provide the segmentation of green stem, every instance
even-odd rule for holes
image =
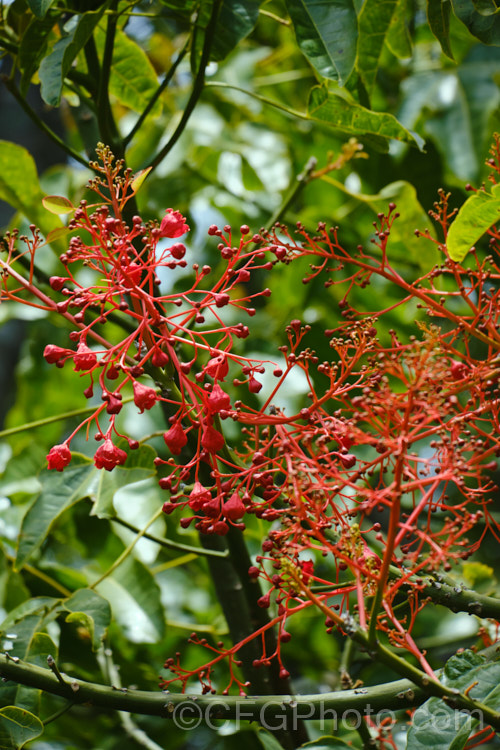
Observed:
[[[137,543],[144,535],[149,527],[162,514],[162,510],[160,507],[154,514],[143,529],[138,531],[135,537],[132,541],[123,551],[107,570],[107,571],[91,584],[89,586],[90,589],[95,589],[99,584],[113,573],[125,560],[130,554]]]
[[[167,539],[162,539],[146,532],[142,532],[142,536],[147,539],[154,542],[159,545],[168,549],[172,549],[184,552],[188,552],[199,556],[224,558],[228,556],[228,551],[209,550],[198,547],[196,547]],[[138,534],[140,530],[132,524],[118,517],[112,517],[111,521],[120,525]]]
[[[112,12],[108,17],[107,22],[105,43],[103,56],[98,84],[97,109],[98,117],[100,121],[101,132],[109,134],[107,141],[117,156],[121,157],[123,152],[123,145],[119,145],[120,140],[117,128],[113,116],[108,92],[116,31],[119,16]],[[117,0],[112,1],[110,7],[110,11],[115,11],[117,6]]]
[[[25,98],[21,95],[14,81],[10,78],[6,76],[1,76],[6,87],[40,131],[42,131],[47,137],[64,151],[68,155],[89,169],[88,161],[77,152],[65,143],[53,130],[46,125],[28,103]]]
[[[267,228],[270,229],[274,224],[282,219],[291,205],[292,205],[311,179],[312,175],[317,164],[316,158],[311,157],[308,161],[303,170],[295,179],[281,205],[275,212],[267,223]]]
[[[294,117],[306,120],[311,120],[307,113],[292,109],[275,101],[256,93],[231,84],[219,81],[211,81],[206,83],[207,87],[225,88],[241,92],[259,101]]]
[[[95,403],[94,405],[51,416],[21,425],[5,429],[0,432],[0,438],[7,437],[28,430],[30,430],[42,427],[48,424],[92,413],[97,409]],[[124,404],[133,400],[133,396],[123,399],[122,403]]]
[[[10,657],[6,654],[0,654],[0,674],[7,679],[69,699],[75,703],[86,703],[98,707],[175,719],[177,706],[193,705],[201,718],[209,721],[216,719],[228,720],[237,718],[250,721],[260,721],[264,718],[270,724],[286,717],[296,723],[298,718],[310,720],[323,719],[331,720],[333,710],[340,719],[344,711],[357,710],[361,712],[406,709],[420,705],[428,697],[423,690],[416,689],[412,682],[405,679],[361,689],[295,696],[283,694],[253,697],[200,695],[192,696],[154,691],[125,690],[123,692],[104,685],[71,678],[63,673],[66,684],[61,684],[50,670]]]
[[[210,58],[210,51],[212,46],[221,0],[213,0],[211,15],[206,28],[205,38],[198,71],[194,81],[192,91],[180,121],[177,127],[169,140],[149,165],[152,171],[159,165],[168,154],[181,136],[190,117],[202,93],[205,83],[205,70]]]
[[[173,77],[178,66],[186,54],[189,42],[188,39],[162,82],[154,93],[132,129],[129,132],[123,139],[123,144],[125,148],[140,129],[143,123],[149,114],[162,93],[169,84]]]

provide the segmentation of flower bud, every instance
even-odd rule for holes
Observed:
[[[158,236],[168,238],[177,238],[189,231],[189,226],[185,223],[185,219],[180,212],[169,208],[166,213],[160,225],[160,232]]]
[[[187,443],[187,437],[180,423],[176,422],[163,436],[167,446],[173,455],[178,455],[181,453],[182,449]]]
[[[94,460],[95,466],[99,469],[103,468],[108,471],[111,471],[115,466],[124,464],[127,458],[127,453],[113,444],[111,440],[108,437],[101,446],[97,450],[94,456]]]
[[[134,398],[134,402],[139,409],[141,413],[152,408],[155,404],[157,400],[157,395],[155,389],[144,385],[136,381],[133,382]]]
[[[54,469],[60,473],[71,461],[71,453],[67,445],[63,443],[52,447],[47,456],[49,470]]]

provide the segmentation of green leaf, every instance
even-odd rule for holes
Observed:
[[[26,96],[32,77],[38,69],[41,62],[45,56],[47,51],[49,37],[54,26],[54,18],[51,16],[44,18],[33,18],[30,24],[22,36],[19,51],[19,66],[22,72],[20,84],[21,95]]]
[[[224,60],[231,51],[247,36],[252,32],[258,19],[260,5],[263,0],[224,0],[220,9],[210,53],[210,59],[217,62]]]
[[[42,205],[43,193],[40,187],[36,167],[33,158],[25,148],[11,142],[0,140],[0,199],[4,200],[16,210],[22,213],[31,222],[37,225],[46,236],[52,230],[61,226],[61,220],[47,214]]]
[[[152,168],[153,167],[148,167],[137,172],[134,178],[130,184],[131,189],[135,196],[147,177]]]
[[[64,606],[70,613],[66,618],[66,622],[80,622],[87,628],[92,642],[92,647],[93,651],[97,651],[106,635],[111,619],[111,609],[108,601],[91,589],[80,589],[67,600],[64,602]]]
[[[418,708],[413,717],[412,725],[408,733],[406,750],[426,750],[430,747],[434,750],[462,750],[466,743],[471,731],[472,721],[470,715],[454,710],[448,706],[441,700],[437,698],[432,698]]]
[[[56,42],[51,53],[42,60],[39,71],[39,75],[41,83],[41,95],[44,101],[51,106],[57,107],[60,103],[63,84],[65,78],[78,54],[88,41],[106,9],[107,3],[104,3],[96,12],[88,13],[78,16],[73,16],[64,26],[65,36]]]
[[[449,254],[452,260],[461,262],[469,251],[485,233],[488,229],[500,219],[500,185],[495,185],[492,190],[492,195],[480,190],[465,201],[451,225],[447,237],[447,245]]]
[[[397,6],[398,0],[365,0],[358,19],[359,36],[358,40],[356,66],[369,94],[374,84],[381,53],[391,24],[392,18]]]
[[[413,723],[408,734],[407,750],[424,750],[430,747],[434,750],[460,750],[464,747],[471,732],[478,723],[484,721],[481,710],[468,712],[454,710],[440,699],[433,697],[418,708],[413,717]],[[467,689],[469,697],[496,710],[500,707],[500,662],[488,662],[481,656],[467,650],[450,658],[445,666],[443,680],[445,684],[462,692]]]
[[[452,60],[455,60],[451,49],[449,36],[450,26],[450,22],[451,4],[450,0],[427,0],[427,17],[430,29],[440,44],[443,52],[447,56]]]
[[[495,0],[472,0],[475,10],[479,13],[483,15],[492,15],[500,12],[500,8],[497,7]]]
[[[485,44],[500,46],[500,16],[496,15],[484,15],[478,12],[474,6],[473,0],[452,0],[453,8],[454,12],[457,17],[468,29],[471,34]]]
[[[432,137],[443,157],[448,168],[463,181],[478,181],[491,132],[491,118],[500,102],[500,93],[492,78],[500,63],[499,51],[495,48],[474,49],[459,67],[452,71],[430,71],[409,77],[402,85],[404,96],[398,115],[399,120],[410,128],[416,127],[420,119],[427,134]]]
[[[387,142],[393,139],[418,146],[421,151],[424,143],[419,136],[409,131],[391,114],[371,111],[356,103],[350,102],[338,94],[330,92],[323,85],[311,89],[308,105],[308,116],[312,119],[328,123],[337,130],[353,136],[369,138],[371,143],[382,149],[387,148]]]
[[[447,660],[444,670],[444,675],[446,684],[454,685],[457,680],[472,669],[485,663],[484,657],[473,652],[469,648],[460,654],[454,655]]]
[[[50,195],[52,196],[46,196],[42,199],[42,203],[45,209],[52,213],[57,215],[61,214],[65,214],[71,212],[75,210],[75,208],[69,199],[61,196]]]
[[[0,625],[0,632],[5,636],[14,632],[13,647],[9,654],[24,659],[29,648],[34,630],[25,626],[28,618],[35,618],[38,625],[44,620],[48,611],[52,610],[59,603],[59,599],[51,597],[36,597],[25,601],[10,611],[8,615]]]
[[[112,574],[97,585],[97,590],[108,600],[111,605],[113,616],[122,626],[127,637],[134,643],[156,643],[163,638],[165,631],[165,621],[163,607],[161,601],[159,587],[150,571],[140,562],[130,555]]]
[[[311,750],[331,750],[335,748],[350,748],[352,749],[353,745],[333,736],[324,736],[310,742],[307,742],[300,746],[302,750],[302,748],[311,748]]]
[[[90,488],[92,496],[95,501],[91,514],[101,518],[113,518],[116,514],[113,504],[114,493],[120,488],[142,480],[154,475],[155,471],[153,462],[156,454],[152,446],[144,445],[138,450],[129,452],[126,466],[116,466],[112,472],[96,471],[96,476]]]
[[[26,743],[35,739],[44,733],[44,727],[41,721],[35,716],[29,712],[13,706],[8,706],[0,710],[0,750],[20,750]]]
[[[46,622],[56,616],[59,608],[60,600],[52,597],[36,597],[23,602],[11,610],[0,626],[0,634],[12,644],[8,651],[10,656],[19,658],[24,660],[28,658],[37,634],[44,626]],[[15,702],[18,695],[18,686],[14,683],[0,684],[0,702],[4,705]],[[35,654],[38,649],[35,645]],[[35,655],[35,661],[39,658]]]
[[[122,31],[117,29],[115,40],[109,84],[109,93],[127,108],[139,113],[143,111],[158,87],[158,78],[151,62],[142,48]],[[97,47],[101,54],[104,48],[106,35],[104,31],[99,28],[95,36]],[[161,114],[162,108],[161,100],[157,100],[150,114],[157,117]]]
[[[27,0],[27,3],[30,9],[37,18],[42,19],[44,18],[48,10],[51,6],[55,0]]]
[[[387,45],[393,54],[397,57],[403,59],[412,56],[412,43],[408,27],[406,22],[407,8],[407,0],[398,0],[397,5],[392,17],[386,40]]]
[[[344,85],[353,70],[356,57],[356,44],[358,35],[356,14],[352,0],[289,0],[287,8],[293,23],[299,47],[310,62],[323,77],[338,81],[340,85]]]
[[[283,750],[283,748],[279,741],[269,732],[265,729],[259,728],[257,731],[257,736],[263,746],[264,750]]]
[[[44,470],[40,476],[42,484],[42,490],[29,509],[22,521],[15,566],[19,570],[30,557],[41,545],[48,534],[52,526],[62,513],[88,494],[89,481],[95,470],[89,458],[74,454],[70,465],[62,472]]]
[[[47,634],[42,632],[36,632],[33,636],[23,660],[40,667],[47,668],[47,656],[52,656],[57,663],[58,653],[57,646]],[[30,688],[20,685],[17,689],[15,702],[16,706],[21,707],[36,714],[39,714],[40,704],[41,690]]]

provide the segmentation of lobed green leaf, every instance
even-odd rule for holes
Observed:
[[[142,48],[124,32],[118,29],[116,33],[109,84],[109,93],[119,101],[124,106],[138,113],[143,111],[158,87],[158,79],[152,63]],[[102,53],[105,42],[105,32],[99,28],[95,36],[98,50]],[[162,110],[161,100],[157,100],[151,111],[151,115],[158,117]]]
[[[387,150],[387,142],[393,139],[416,146],[422,151],[424,141],[418,135],[407,130],[393,115],[382,112],[374,112],[356,103],[349,101],[338,94],[331,92],[324,86],[313,87],[310,93],[308,105],[308,116],[312,119],[328,123],[337,130],[355,136],[369,138],[372,144],[383,150]]]
[[[412,41],[406,21],[407,0],[399,0],[392,17],[386,39],[387,46],[396,57],[403,59],[412,56]]]
[[[54,0],[27,0],[28,6],[35,16],[40,19],[43,19],[51,6],[54,2]]]
[[[26,743],[35,739],[43,734],[44,727],[39,718],[27,711],[14,706],[8,706],[0,710],[0,750],[20,750]]]
[[[92,647],[93,651],[97,651],[106,635],[111,619],[111,609],[108,601],[91,589],[80,589],[64,602],[64,606],[69,613],[66,618],[66,622],[79,622],[84,625],[88,631],[92,642]]]
[[[97,586],[98,591],[108,600],[111,605],[113,616],[123,628],[128,639],[134,643],[156,643],[164,637],[165,631],[165,617],[160,595],[160,589],[151,572],[139,561],[129,556],[111,575],[100,582]]]
[[[105,10],[107,3],[94,13],[85,13],[79,16],[74,16],[64,25],[65,36],[56,42],[51,53],[42,60],[39,71],[39,75],[41,83],[41,95],[44,101],[51,106],[57,107],[60,103],[64,79],[69,71],[76,57],[91,37]]]
[[[358,24],[359,32],[357,50],[356,66],[369,94],[373,87],[383,47],[391,25],[393,15],[396,9],[399,0],[365,0],[358,18]]]
[[[219,14],[210,53],[210,59],[218,62],[224,60],[233,49],[246,37],[252,32],[258,20],[259,10],[262,0],[223,0]]]
[[[28,150],[17,144],[11,142],[0,140],[0,199],[4,200],[16,210],[23,214],[31,222],[38,226],[46,236],[51,231],[61,226],[61,220],[50,215],[43,209],[42,202],[44,196],[40,186],[37,171],[34,160]]]
[[[42,484],[42,490],[28,510],[22,521],[15,564],[16,569],[21,569],[24,564],[41,545],[54,524],[64,511],[72,506],[88,494],[90,481],[96,470],[90,459],[83,456],[74,454],[70,465],[62,472],[44,470],[40,476]]]
[[[451,0],[454,12],[457,17],[467,28],[471,34],[485,44],[491,45],[500,46],[500,16],[496,14],[485,15],[477,10],[473,0]]]
[[[450,257],[453,261],[461,262],[469,251],[487,231],[495,223],[500,219],[500,185],[495,185],[492,189],[492,195],[480,190],[466,200],[460,209],[456,217],[450,226],[447,237],[447,246]]]
[[[38,69],[47,52],[50,37],[55,21],[52,14],[46,17],[33,18],[23,35],[20,42],[18,59],[20,68],[22,72],[20,83],[20,92],[25,97],[33,76]]]
[[[319,73],[326,78],[337,80],[340,85],[344,85],[354,68],[358,33],[356,12],[352,0],[290,0],[286,6],[294,25],[297,41],[302,52]]]
[[[441,0],[427,0],[427,17],[430,29],[440,44],[444,54],[452,60],[454,60],[454,58],[450,43],[450,25],[451,1],[444,2]]]

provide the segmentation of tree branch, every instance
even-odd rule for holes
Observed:
[[[363,714],[385,710],[403,710],[420,705],[427,697],[423,690],[419,689],[409,680],[400,680],[371,687],[333,692],[298,696],[284,695],[249,696],[198,696],[150,691],[119,689],[72,678],[62,673],[66,684],[62,684],[50,670],[1,654],[0,659],[0,674],[5,679],[69,699],[75,704],[86,703],[103,708],[174,719],[179,715],[180,707],[192,706],[195,714],[205,721],[237,719],[247,721],[277,721],[285,717],[296,723],[297,719],[334,719],[333,711],[340,719],[343,712],[356,710]]]

